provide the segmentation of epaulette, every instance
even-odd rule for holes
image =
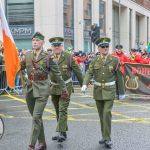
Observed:
[[[100,56],[95,56],[97,57],[93,58],[93,62],[99,60],[100,58]]]
[[[109,56],[113,57],[118,58],[117,56],[111,55]]]
[[[48,52],[47,51],[43,51],[44,54],[48,54]]]

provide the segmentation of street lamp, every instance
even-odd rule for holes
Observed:
[[[120,4],[121,0],[119,0],[119,45],[120,43],[120,18],[121,6]]]

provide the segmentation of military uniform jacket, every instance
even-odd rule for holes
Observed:
[[[117,84],[119,92],[119,94],[123,95],[125,91],[124,89],[124,85],[122,73],[121,73],[119,60],[118,58],[114,56],[108,55],[106,60],[107,61],[103,62],[101,57],[99,56],[95,57],[91,63],[90,63],[88,71],[86,73],[84,80],[83,85],[88,85],[89,82],[92,77],[93,77],[96,82],[101,83],[101,86],[96,85],[94,84],[93,96],[95,100],[114,100],[116,95],[116,84]],[[106,83],[108,83],[112,82],[115,81],[115,84],[113,85],[105,86]]]
[[[80,68],[79,65],[75,64],[75,60],[73,59],[72,55],[64,51],[63,51],[60,56],[58,63],[59,68],[64,81],[68,81],[66,80],[71,79],[72,75],[72,71],[74,72],[78,79],[81,86],[82,86],[83,80],[82,73]],[[59,95],[61,94],[61,90],[59,85],[58,84],[57,86],[58,82],[53,74],[50,73],[51,85],[51,94],[55,95]],[[73,91],[73,87],[72,82],[70,82],[66,84],[69,94]]]
[[[4,65],[4,57],[0,55],[0,65]],[[0,66],[0,73],[5,70],[4,66]]]
[[[50,92],[50,83],[48,77],[48,76],[50,72],[53,74],[54,74],[55,79],[59,82],[61,89],[66,87],[64,82],[61,76],[58,65],[54,62],[52,56],[51,58],[51,54],[49,57],[47,52],[41,51],[41,52],[38,57],[36,61],[34,58],[34,54],[32,51],[28,51],[25,56],[25,60],[21,62],[21,70],[26,69],[28,78],[27,82],[26,82],[24,90],[25,90],[25,94],[27,94],[32,91],[33,91],[33,96],[36,97],[45,96],[49,96]]]

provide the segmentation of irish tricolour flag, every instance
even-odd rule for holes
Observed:
[[[7,82],[9,87],[12,88],[16,87],[15,86],[15,80],[17,71],[20,69],[20,64],[17,50],[11,33],[6,19],[4,11],[2,5],[1,0],[0,3],[0,40],[3,44],[4,48],[4,57],[6,69]]]

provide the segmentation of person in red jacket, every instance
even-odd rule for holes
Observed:
[[[124,75],[124,63],[126,62],[130,62],[129,58],[127,57],[123,51],[123,46],[121,45],[116,45],[116,51],[112,53],[112,55],[118,57],[120,61],[122,74]]]
[[[130,52],[130,54],[129,58],[131,63],[136,63],[145,64],[149,64],[149,63],[148,59],[146,59],[143,57],[141,55],[135,48],[132,48]]]
[[[79,56],[79,52],[75,52],[73,59],[77,62],[74,63],[79,64],[88,60],[88,56],[87,58],[86,56],[82,58]]]

